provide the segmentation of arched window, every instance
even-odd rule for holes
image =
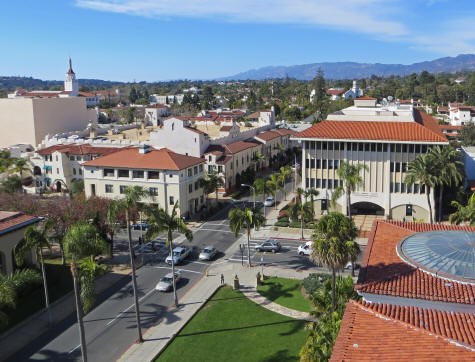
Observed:
[[[34,176],[41,176],[41,168],[38,166],[34,166],[33,172]]]

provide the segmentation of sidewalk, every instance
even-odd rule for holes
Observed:
[[[232,285],[234,277],[238,276],[242,292],[255,302],[270,310],[292,317],[307,320],[311,319],[308,314],[292,310],[278,305],[256,294],[256,274],[261,271],[260,267],[248,268],[237,263],[221,262],[211,266],[208,270],[208,276],[203,276],[179,301],[179,308],[170,307],[156,326],[150,328],[143,334],[145,342],[141,344],[132,344],[118,361],[152,361],[167,346],[186,324],[212,296],[220,285],[220,277],[223,273],[226,285]],[[277,276],[291,278],[302,279],[309,275],[312,271],[304,271],[300,272],[290,269],[283,269],[268,267],[263,269],[266,276]],[[235,252],[240,242],[236,242],[226,254]]]

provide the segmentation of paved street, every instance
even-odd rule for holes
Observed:
[[[85,318],[85,328],[89,360],[94,361],[109,361],[117,359],[137,338],[136,326],[130,277],[127,277],[98,299],[98,304]],[[224,262],[224,252],[235,240],[225,219],[229,208],[226,208],[211,221],[205,223],[194,232],[194,239],[188,246],[193,247],[193,255],[176,268],[182,271],[183,278],[178,285],[178,293],[179,297],[183,296],[189,288],[201,278],[209,264],[197,261],[199,250],[208,245],[213,245],[221,252],[214,263]],[[172,305],[173,299],[172,293],[157,293],[154,288],[160,278],[170,271],[170,267],[163,262],[168,253],[164,250],[159,250],[158,256],[152,257],[148,254],[143,256],[146,263],[137,272],[137,277],[142,319],[142,326],[144,331],[158,322],[163,316],[168,307]],[[35,360],[75,360],[80,359],[79,337],[75,315],[71,315],[68,319],[45,334],[13,356],[8,360],[15,361],[30,359]],[[119,241],[116,249],[122,248]],[[143,257],[137,253],[137,259]],[[139,232],[134,232],[136,238]]]

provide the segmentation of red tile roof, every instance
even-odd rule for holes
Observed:
[[[260,133],[255,136],[255,138],[265,141],[269,141],[272,140],[281,136],[280,134],[274,131],[265,131],[267,132]]]
[[[259,146],[260,144],[257,142],[249,140],[244,141],[237,141],[229,144],[221,145],[210,145],[205,152],[206,155],[210,153],[215,154],[235,154],[250,148]]]
[[[222,132],[229,132],[232,128],[232,126],[222,126],[219,131]]]
[[[0,211],[0,234],[4,234],[10,231],[16,230],[20,227],[26,226],[35,222],[39,221],[40,219],[34,216],[24,214],[20,212],[14,212]]]
[[[120,167],[126,168],[141,169],[170,170],[180,170],[204,162],[204,159],[180,154],[175,153],[167,149],[162,149],[158,150],[152,149],[147,153],[143,154],[139,153],[139,148],[127,148],[95,159],[84,163],[84,166]]]
[[[330,89],[326,90],[326,94],[333,95],[339,95],[345,92],[346,90],[342,88],[338,89]]]
[[[77,155],[83,155],[92,154],[103,155],[115,152],[123,148],[111,147],[101,147],[93,146],[86,144],[82,145],[70,144],[71,145],[59,144],[61,145],[56,145],[45,148],[37,151],[38,154],[43,155],[47,155],[51,154],[56,151],[64,153],[72,154]]]
[[[356,100],[377,100],[377,98],[367,96],[364,96],[356,98]]]
[[[402,322],[410,324],[418,328],[426,330],[434,334],[454,340],[467,345],[475,346],[475,315],[467,313],[451,312],[421,308],[412,306],[403,306],[377,303],[361,302],[361,305],[377,313]]]
[[[427,142],[443,142],[447,143],[448,141],[440,129],[436,120],[425,113],[418,110],[414,110],[414,114],[415,122],[390,122],[368,121],[332,121],[328,120],[318,123],[307,129],[297,134],[296,138],[346,139],[365,140],[404,141]]]
[[[454,361],[473,360],[475,356],[473,347],[462,346],[460,341],[473,341],[473,325],[475,321],[473,315],[416,310],[411,314],[411,308],[404,308],[390,307],[389,312],[384,310],[384,306],[369,307],[352,300],[349,300],[341,324],[339,333],[333,349],[331,361],[386,361],[390,360],[399,361]]]
[[[475,305],[475,285],[453,281],[448,284],[446,280],[425,272],[406,263],[397,255],[396,246],[403,238],[418,232],[438,230],[461,230],[475,232],[475,227],[439,224],[407,223],[391,221],[376,220],[373,225],[363,259],[359,276],[355,289],[360,292],[365,293],[447,302]]]
[[[79,96],[89,97],[93,97],[97,96],[93,93],[80,91],[78,92]]]

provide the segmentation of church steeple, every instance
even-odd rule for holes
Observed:
[[[78,96],[79,92],[78,82],[75,75],[74,71],[72,69],[72,62],[70,57],[69,60],[69,68],[66,74],[66,77],[64,83],[64,89],[65,91],[70,92],[70,96]]]
[[[69,59],[69,69],[67,73],[68,74],[75,74],[73,70],[72,69],[72,62],[70,56]]]

